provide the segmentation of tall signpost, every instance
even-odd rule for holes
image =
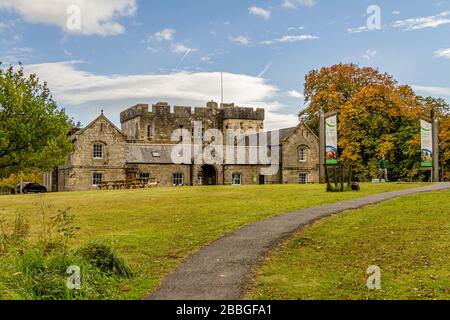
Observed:
[[[438,119],[434,118],[434,114],[432,119],[433,123],[433,174],[434,182],[438,182],[440,181],[439,166],[439,130]]]
[[[325,122],[325,134],[326,138],[325,153],[325,165],[338,165],[338,150],[337,127],[337,113],[326,117]]]
[[[320,181],[321,183],[325,183],[325,135],[325,115],[321,109],[320,116],[320,124],[319,133],[320,147],[319,145],[320,150],[319,155],[319,169]]]
[[[432,182],[439,182],[439,152],[438,129],[438,120],[434,118],[432,113],[432,119],[423,118],[420,120],[421,136],[421,167],[425,170],[431,170],[431,178]]]
[[[339,166],[338,141],[338,112],[334,111],[326,114],[320,113],[320,155],[321,179],[325,178],[325,183],[326,181],[328,191],[336,190],[337,192],[338,186],[340,191],[344,191],[344,185],[343,181],[344,177],[344,165]],[[331,184],[331,180],[329,168],[332,167],[332,171],[335,185],[334,190]],[[340,169],[339,178],[336,170]]]

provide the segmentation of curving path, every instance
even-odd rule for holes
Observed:
[[[427,187],[390,192],[310,208],[285,214],[249,225],[231,234],[219,239],[210,245],[202,249],[196,254],[188,259],[174,272],[165,279],[160,288],[147,297],[148,300],[238,300],[243,296],[245,288],[250,280],[251,272],[261,259],[272,247],[290,236],[302,227],[312,223],[321,218],[348,210],[358,209],[365,206],[375,204],[398,197],[412,194],[450,189],[450,183],[438,183]]]

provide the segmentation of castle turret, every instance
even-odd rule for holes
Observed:
[[[223,126],[224,130],[230,129],[237,130],[241,129],[245,131],[252,130],[259,132],[264,129],[265,109],[255,109],[251,108],[237,107],[233,104],[222,104],[223,120]]]

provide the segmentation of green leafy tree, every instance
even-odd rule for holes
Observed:
[[[71,121],[66,114],[64,109],[59,109],[52,97],[46,83],[41,84],[37,76],[33,74],[28,77],[24,75],[23,66],[2,68],[0,62],[0,178],[8,177],[12,174],[32,170],[50,170],[64,162],[68,154],[72,149],[72,144],[68,133],[72,127]]]

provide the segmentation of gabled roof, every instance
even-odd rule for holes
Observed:
[[[267,131],[267,146],[273,146],[272,143],[271,139],[273,134],[277,132],[278,131],[280,144],[287,140],[297,129],[301,127],[305,127],[317,140],[319,139],[316,135],[307,125],[302,122],[295,127],[285,128],[278,130]],[[246,137],[245,136],[246,142],[246,146],[248,146],[249,145],[250,137],[254,137],[256,135],[251,135]]]
[[[122,131],[111,121],[104,115],[103,110],[100,115],[90,123],[82,129],[76,132],[75,135],[80,135],[84,133],[87,129],[91,127],[97,122],[101,119],[105,120],[106,121],[121,135],[125,138],[126,138],[126,135],[122,133]]]

